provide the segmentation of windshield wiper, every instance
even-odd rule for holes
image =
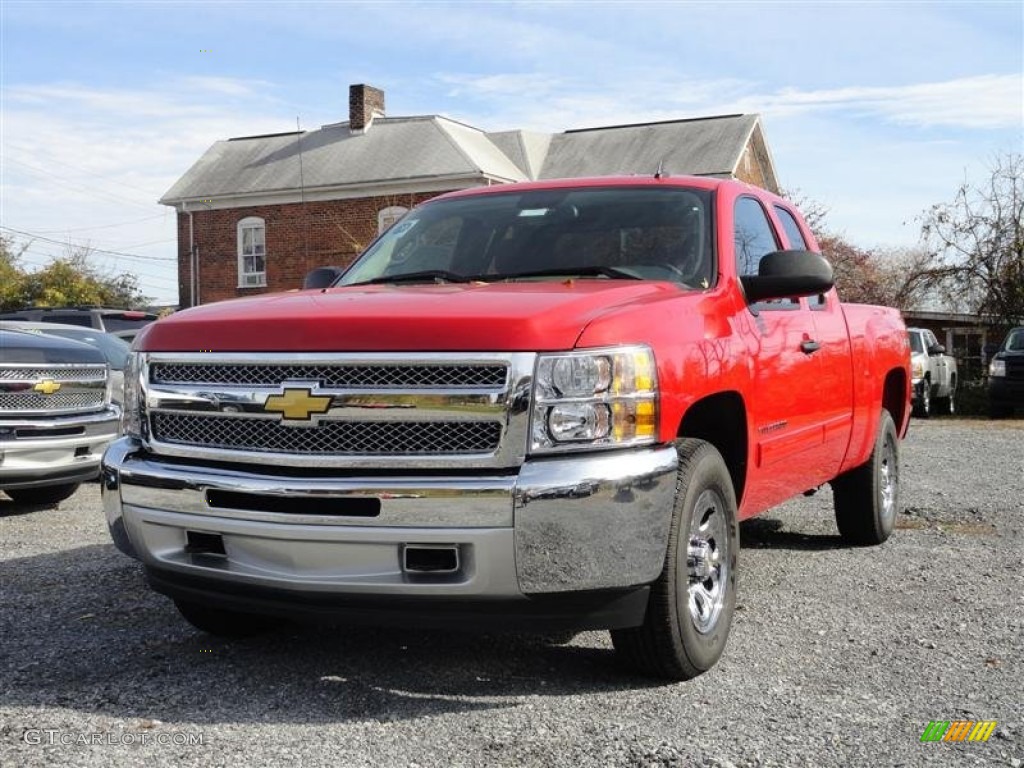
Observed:
[[[497,280],[513,280],[523,278],[554,276],[577,277],[586,277],[595,276],[611,278],[638,280],[645,278],[627,269],[609,266],[587,266],[585,267],[569,267],[531,271],[493,276]]]
[[[481,276],[467,276],[443,270],[426,270],[401,274],[381,276],[364,281],[343,285],[338,287],[346,287],[377,284],[396,283],[433,282],[438,284],[445,283],[465,283],[480,280]]]

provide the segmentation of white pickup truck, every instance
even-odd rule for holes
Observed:
[[[945,347],[939,343],[931,330],[923,328],[908,328],[911,352],[912,388],[912,397],[914,414],[926,418],[936,412],[954,414],[956,409],[956,391],[958,383],[957,364],[955,358],[945,353]]]

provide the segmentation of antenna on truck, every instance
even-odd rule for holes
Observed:
[[[664,160],[660,160],[658,166],[658,167],[654,175],[654,179],[660,179],[668,175],[664,170]]]

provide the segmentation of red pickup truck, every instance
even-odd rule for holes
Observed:
[[[851,544],[878,544],[890,536],[900,504],[899,440],[908,426],[911,381],[906,330],[894,309],[840,304],[812,234],[789,201],[730,180],[656,176],[521,183],[447,194],[413,209],[328,286],[197,307],[150,325],[139,334],[125,380],[124,433],[104,456],[103,495],[109,529],[118,548],[143,562],[151,587],[173,598],[183,616],[205,632],[255,632],[285,618],[379,622],[408,626],[610,629],[615,649],[636,669],[669,679],[688,679],[710,668],[722,654],[731,623],[739,564],[738,523],[798,494],[832,484],[839,534]]]

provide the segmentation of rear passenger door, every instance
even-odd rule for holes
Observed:
[[[759,512],[822,482],[816,468],[824,444],[817,399],[819,364],[811,348],[816,334],[813,317],[807,306],[797,299],[780,299],[751,305],[752,316],[746,341],[752,359],[753,385],[748,404],[755,443],[753,454],[757,481],[751,485],[743,507]],[[737,198],[734,209],[734,243],[738,275],[756,275],[761,257],[783,247],[783,241],[772,222],[763,203],[752,195]]]
[[[838,474],[847,451],[853,423],[853,377],[851,345],[845,319],[835,289],[826,293],[802,299],[810,309],[814,327],[814,341],[820,346],[813,355],[817,368],[815,375],[819,385],[816,392],[817,406],[823,432],[823,447],[815,471],[826,480]],[[782,227],[790,248],[807,250],[809,246],[795,215],[783,205],[775,204],[772,209]]]

